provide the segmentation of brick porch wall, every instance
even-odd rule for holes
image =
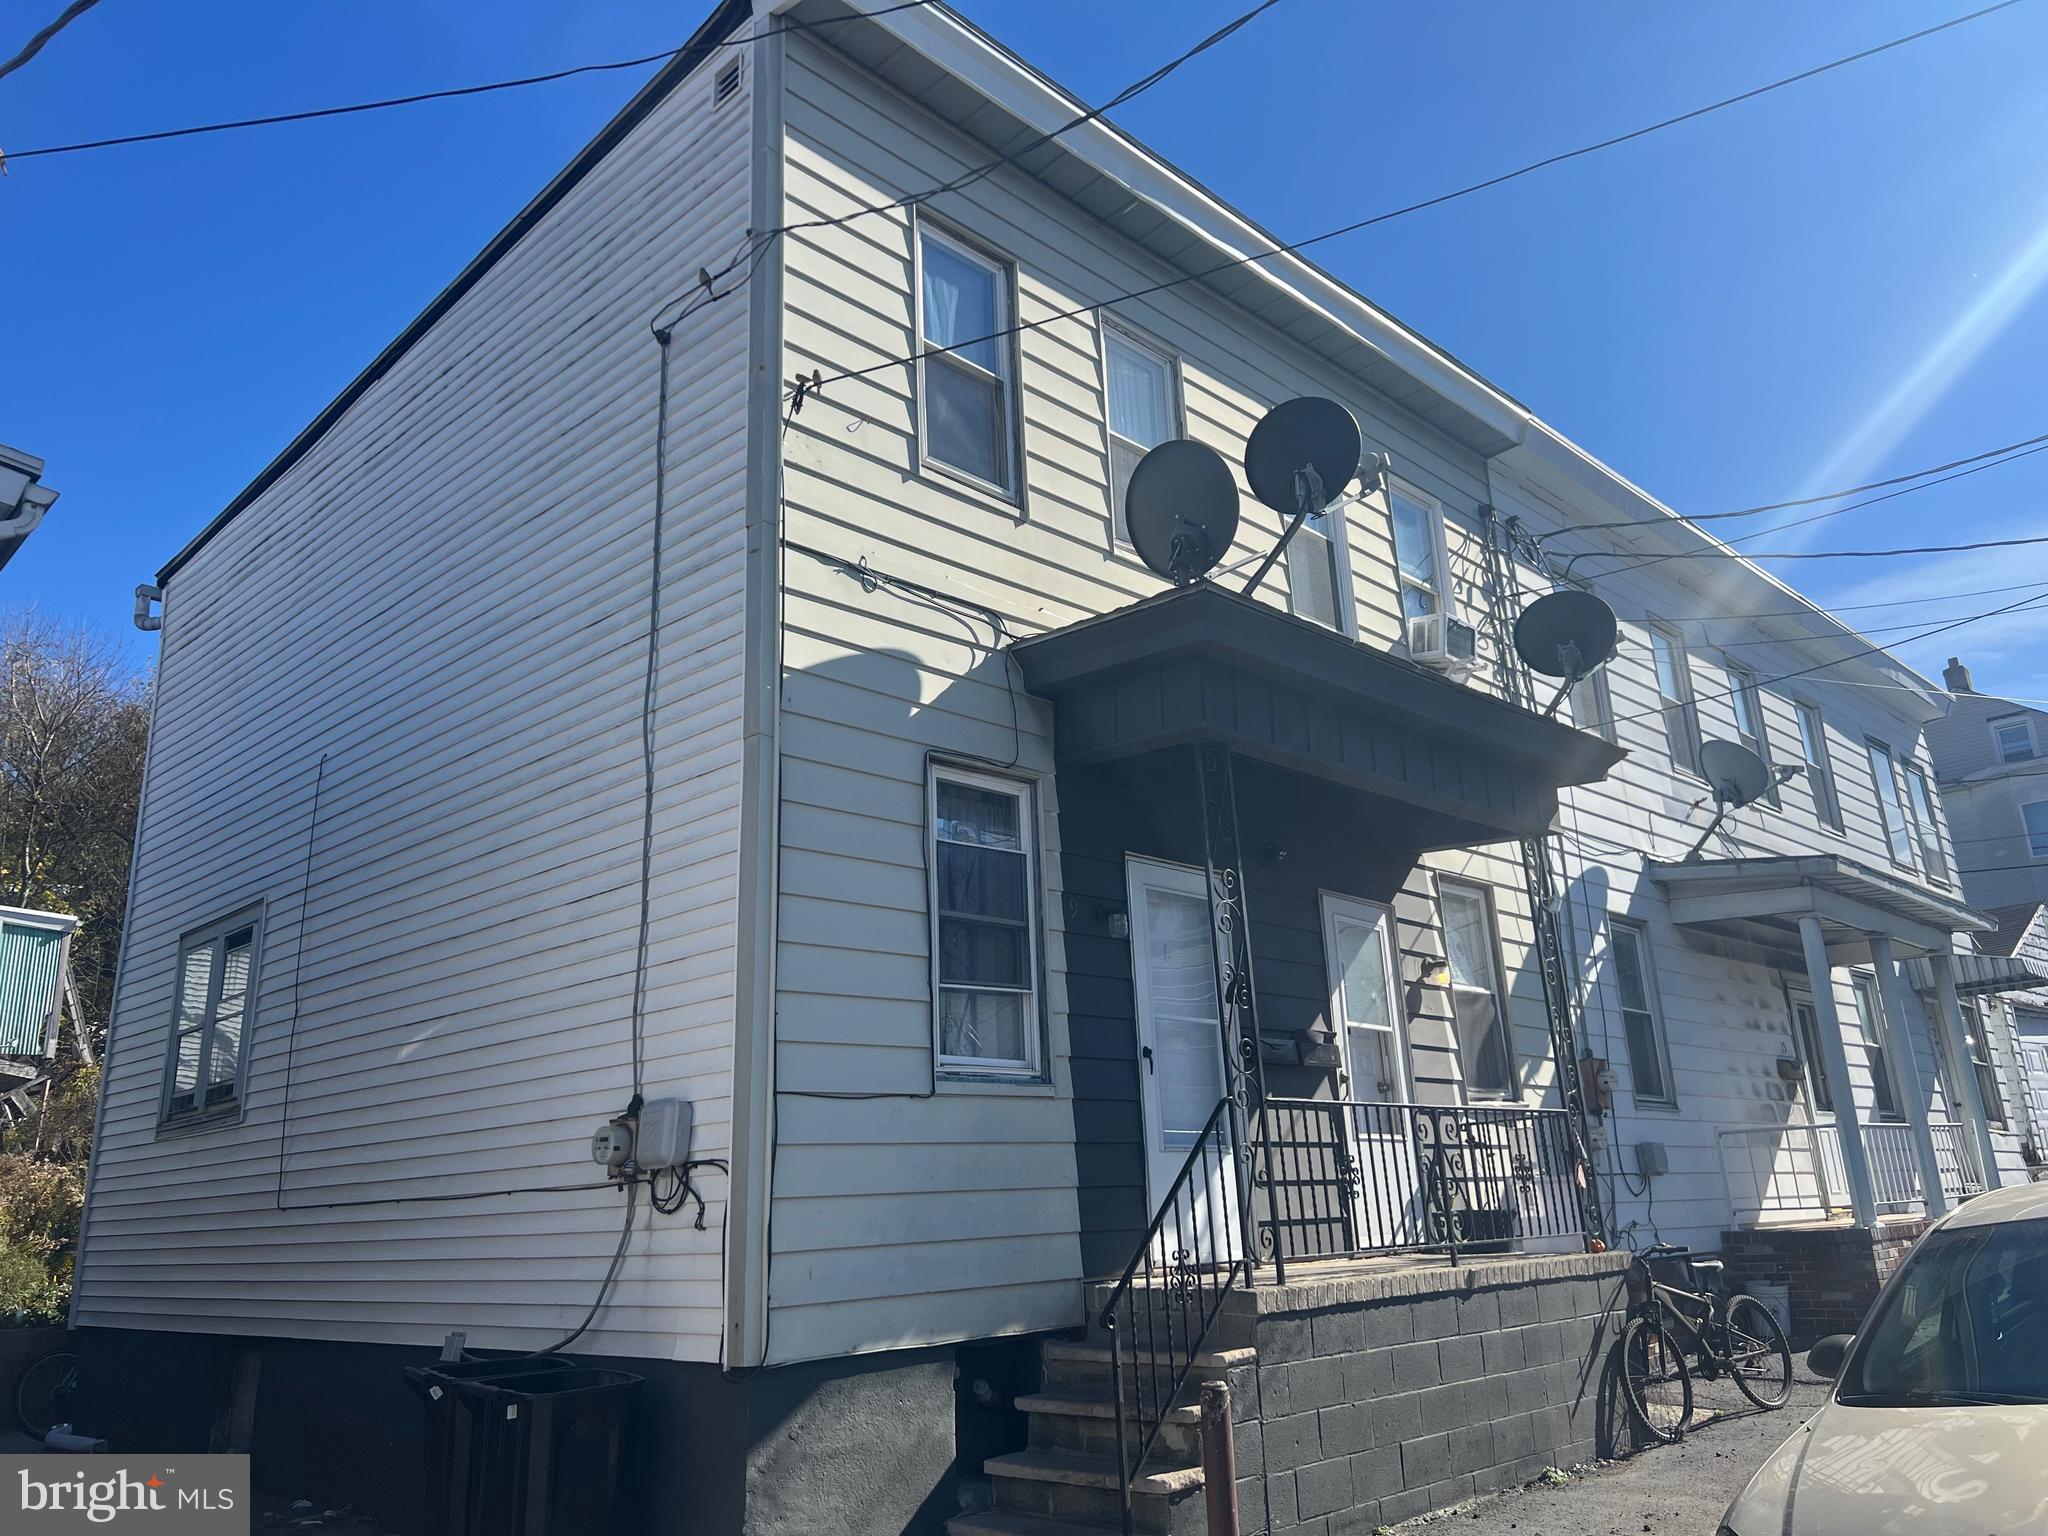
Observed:
[[[1923,1218],[1882,1220],[1874,1231],[1849,1225],[1767,1227],[1723,1232],[1722,1251],[1731,1287],[1740,1290],[1751,1281],[1782,1282],[1790,1286],[1790,1342],[1795,1349],[1805,1349],[1819,1338],[1838,1333],[1854,1333],[1882,1285],[1930,1223]]]

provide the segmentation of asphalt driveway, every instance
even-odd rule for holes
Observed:
[[[1560,1486],[1533,1484],[1419,1518],[1394,1529],[1406,1534],[1424,1527],[1440,1527],[1431,1536],[1694,1536],[1712,1536],[1727,1505],[1765,1458],[1825,1401],[1829,1384],[1803,1374],[1803,1358],[1787,1406],[1769,1413],[1752,1408],[1728,1382],[1696,1383],[1696,1413],[1714,1412],[1714,1419],[1697,1425],[1679,1445],[1649,1448],[1628,1458],[1576,1471]]]

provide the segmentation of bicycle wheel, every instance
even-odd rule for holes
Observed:
[[[1692,1417],[1693,1397],[1690,1373],[1678,1341],[1659,1319],[1639,1317],[1629,1322],[1621,1341],[1621,1386],[1632,1416],[1647,1435],[1662,1443],[1676,1443],[1682,1436]]]
[[[1735,1297],[1728,1308],[1726,1334],[1730,1372],[1743,1395],[1760,1408],[1776,1408],[1787,1402],[1794,1369],[1789,1345],[1775,1316],[1756,1298],[1745,1295]]]
[[[71,1351],[59,1349],[45,1354],[30,1362],[22,1371],[16,1382],[13,1397],[15,1417],[24,1433],[40,1440],[57,1424],[69,1422],[78,1373],[78,1356]]]

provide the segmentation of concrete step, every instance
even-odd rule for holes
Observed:
[[[1115,1407],[1107,1394],[1075,1390],[1047,1392],[1019,1397],[1014,1406],[1030,1415],[1030,1446],[1035,1449],[1113,1456],[1116,1452]],[[1191,1402],[1168,1409],[1147,1463],[1156,1466],[1188,1466],[1200,1460],[1199,1408]],[[1125,1413],[1127,1432],[1135,1437],[1137,1427],[1132,1407],[1127,1403]]]
[[[1120,1479],[1113,1456],[1029,1450],[988,1459],[983,1466],[992,1479],[994,1510],[1003,1513],[1023,1513],[1080,1523],[1116,1527],[1121,1517]],[[1133,1528],[1150,1536],[1201,1536],[1206,1520],[1200,1467],[1149,1469],[1131,1480]]]
[[[1119,1524],[1079,1524],[1063,1520],[1014,1512],[987,1511],[953,1517],[946,1525],[947,1536],[1098,1536],[1119,1530]]]
[[[1043,1390],[1066,1396],[1109,1395],[1111,1383],[1110,1352],[1107,1343],[1087,1340],[1051,1340],[1041,1347]],[[1195,1402],[1199,1381],[1230,1378],[1232,1372],[1256,1363],[1256,1351],[1247,1346],[1207,1349],[1197,1355],[1181,1400]],[[1128,1369],[1137,1355],[1126,1347],[1122,1351]]]

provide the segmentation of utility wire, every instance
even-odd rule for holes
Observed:
[[[932,344],[912,353],[824,376],[817,383],[821,387],[921,361],[925,357],[958,351],[1088,315],[1234,269],[1291,253],[1511,182],[1525,176],[1647,136],[1967,24],[2019,4],[2021,0],[2000,0],[1994,4],[1633,130],[1531,162],[1521,167],[1296,241],[1276,244],[1156,283],[941,346]]]
[[[99,1],[97,0],[71,0],[70,4],[55,19],[33,35],[25,45],[10,59],[0,64],[0,78],[4,78],[30,62],[58,33]]]
[[[1831,604],[1824,611],[1829,614],[1949,602],[2019,591],[2034,591],[2048,588],[2048,579],[1989,588],[1969,590],[1923,597],[1894,599],[1851,604]],[[1683,616],[1659,615],[1664,621],[1702,623],[1787,617],[1813,617],[1818,610],[1813,606],[1796,610],[1775,610],[1746,613]]]
[[[1976,541],[1949,545],[1907,546],[1849,550],[1802,551],[1738,551],[1731,548],[1672,552],[1606,573],[1610,578],[1648,565],[1674,559],[1787,560],[1861,559],[1889,558],[1908,555],[1941,554],[2048,544],[2048,535],[2010,539]],[[1584,551],[1570,557],[1563,568],[1568,577],[1571,561],[1600,556],[1625,558],[1629,551]]]
[[[559,81],[583,75],[638,68],[672,59],[682,50],[670,49],[633,58],[571,67],[534,75],[344,105],[209,123],[8,152],[0,162],[67,154],[343,116],[448,99],[458,99]],[[851,15],[796,21],[703,45],[705,51],[749,45],[759,37],[819,29],[929,5],[934,0],[903,0],[888,6]]]

